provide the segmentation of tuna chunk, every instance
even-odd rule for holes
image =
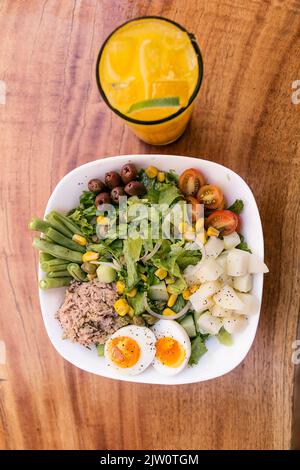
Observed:
[[[94,281],[81,283],[75,281],[71,283],[66,292],[65,300],[59,309],[56,315],[64,331],[64,338],[68,339],[74,342],[87,346],[98,343],[103,344],[115,331],[128,323],[127,318],[121,318],[116,314],[113,306],[118,296],[118,295],[113,285],[102,283],[96,279]]]

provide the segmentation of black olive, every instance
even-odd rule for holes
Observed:
[[[97,179],[91,179],[88,184],[88,190],[96,194],[105,191],[106,188],[104,183],[101,180]]]
[[[128,163],[122,167],[121,173],[121,177],[124,184],[126,184],[133,180],[137,177],[137,170],[134,164]]]
[[[121,185],[121,178],[119,174],[116,172],[112,171],[105,174],[105,182],[107,186],[111,189]]]
[[[130,181],[125,187],[125,192],[131,196],[136,195],[140,196],[145,194],[146,193],[146,189],[143,183],[136,181]]]
[[[124,188],[120,186],[116,186],[118,187],[113,188],[111,192],[111,197],[113,201],[113,202],[117,203],[119,202],[119,198],[120,196],[124,196],[125,194]]]

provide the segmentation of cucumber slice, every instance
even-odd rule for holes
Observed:
[[[158,283],[160,284],[153,285],[148,288],[148,294],[150,299],[156,301],[162,301],[166,302],[168,299],[168,294],[165,283],[163,282]]]
[[[162,98],[157,98],[146,100],[145,100],[132,104],[129,110],[128,109],[128,114],[141,109],[156,107],[168,107],[173,106],[175,107],[180,105],[180,102],[179,97],[166,97]]]
[[[199,331],[198,321],[203,312],[194,312],[194,314],[193,314],[195,326],[197,333],[199,333],[200,329]]]
[[[218,339],[220,343],[226,346],[232,346],[233,344],[233,340],[231,334],[229,333],[222,327],[219,332],[217,336]]]
[[[110,283],[115,281],[116,279],[116,271],[112,267],[105,265],[99,265],[96,272],[97,272],[97,276],[99,281],[105,283]]]
[[[181,326],[185,329],[189,337],[192,338],[196,336],[196,330],[194,322],[194,319],[192,314],[189,314],[180,322]]]
[[[99,344],[99,342],[96,346],[96,351],[97,349],[98,356],[103,357],[104,355],[104,344]]]

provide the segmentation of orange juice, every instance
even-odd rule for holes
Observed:
[[[101,95],[112,110],[128,123],[137,136],[146,142],[159,145],[170,143],[175,140],[183,133],[191,114],[194,100],[200,88],[202,77],[202,61],[200,52],[195,40],[186,30],[177,24],[167,19],[155,17],[143,17],[128,22],[116,29],[108,38],[100,51],[97,63],[97,81]]]

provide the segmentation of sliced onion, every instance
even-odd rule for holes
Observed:
[[[121,269],[121,267],[116,263],[110,262],[94,261],[90,261],[91,264],[98,265],[103,265],[111,267],[117,271],[120,271]]]
[[[160,319],[164,319],[171,320],[177,319],[181,317],[191,308],[191,304],[190,301],[188,301],[182,310],[174,315],[163,315],[159,314],[152,310],[148,303],[147,294],[145,291],[144,298],[144,306],[147,312],[156,317]]]
[[[198,245],[202,255],[202,261],[206,256],[206,252],[204,244],[200,241],[196,239],[195,242]]]
[[[152,251],[149,253],[140,258],[140,261],[144,262],[147,261],[153,257],[159,249],[161,247],[162,241],[160,241],[156,243]]]

